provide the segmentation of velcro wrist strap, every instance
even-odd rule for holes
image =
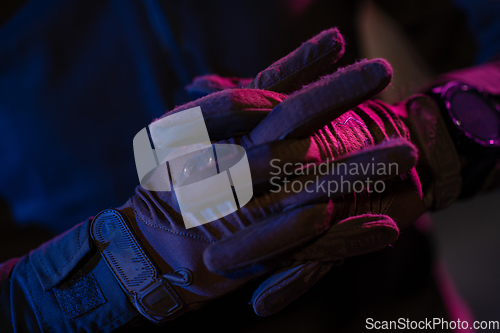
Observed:
[[[437,104],[430,97],[423,95],[416,95],[408,100],[406,105],[411,127],[415,133],[431,170],[433,180],[424,198],[426,205],[435,209],[441,209],[451,204],[460,194],[462,186],[462,180],[460,174],[461,168],[461,164],[453,142],[449,134]]]
[[[172,273],[161,276],[155,266],[144,251],[136,239],[133,233],[126,216],[113,209],[101,211],[94,219],[90,227],[92,239],[122,288],[127,294],[132,303],[143,316],[154,322],[163,322],[169,317],[183,308],[184,303],[172,286],[168,279]],[[180,272],[176,276],[190,273],[188,272]]]

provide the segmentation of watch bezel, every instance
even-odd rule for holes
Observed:
[[[468,131],[463,127],[462,123],[455,114],[450,101],[453,95],[458,91],[467,91],[476,93],[483,97],[486,104],[491,107],[496,114],[500,123],[500,104],[488,93],[481,87],[476,87],[457,81],[451,81],[445,85],[431,89],[432,92],[439,95],[454,126],[466,137],[470,140],[484,147],[500,147],[500,124],[496,139],[487,139],[481,138],[474,134]]]

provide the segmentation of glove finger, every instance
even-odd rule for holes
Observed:
[[[281,94],[270,91],[245,89],[230,89],[228,90],[220,91],[180,106],[165,114],[162,118],[176,113],[185,110],[199,106],[201,108],[204,120],[211,140],[218,141],[234,137],[240,136],[249,132],[269,114],[271,110],[287,97]]]
[[[341,58],[344,53],[344,40],[342,36],[336,28],[331,28],[320,33],[304,43],[298,48],[286,56],[277,61],[257,75],[247,86],[247,88],[258,89],[263,89],[288,94],[318,79],[318,77],[325,74],[337,60]]]
[[[280,311],[303,294],[327,274],[334,265],[342,263],[344,258],[360,255],[379,250],[396,241],[399,231],[395,222],[389,216],[368,214],[354,217],[343,220],[330,228],[326,234],[316,240],[292,257],[298,261],[293,266],[284,268],[276,272],[262,283],[254,293],[252,299],[252,303],[255,313],[261,316],[267,316]]]
[[[310,136],[321,127],[337,118],[342,114],[382,91],[389,83],[392,77],[392,69],[386,61],[381,59],[364,61],[351,65],[319,80],[305,87],[291,95],[275,107],[272,111],[244,140],[246,148],[286,138],[304,138]]]
[[[336,28],[332,28],[324,31],[307,41],[301,46],[286,56],[280,59],[261,72],[254,78],[223,77],[213,74],[203,75],[195,78],[186,88],[191,97],[198,98],[220,91],[227,89],[241,88],[260,89],[284,93],[288,93],[300,88],[304,85],[314,81],[320,76],[326,74],[325,70],[330,68],[344,53],[344,40],[339,32]]]
[[[398,176],[408,172],[415,165],[417,157],[417,149],[408,141],[400,138],[387,141],[375,146],[371,146],[328,163],[309,165],[303,159],[302,151],[308,151],[307,147],[303,143],[307,140],[287,140],[282,142],[255,148],[247,152],[252,179],[252,190],[255,198],[242,204],[242,212],[251,216],[265,218],[289,208],[327,201],[355,191],[363,191],[365,187],[372,192],[377,189],[377,182]],[[215,169],[215,164],[211,149],[206,158],[192,158],[187,161],[182,168],[176,168],[183,171],[180,177],[173,175],[177,184],[187,185],[211,176]],[[236,165],[242,157],[241,150],[225,149],[216,148],[219,168],[224,169],[224,165]],[[296,169],[296,176],[289,172],[294,170],[293,165]],[[305,165],[310,166],[306,169],[300,168]],[[264,212],[261,207],[269,207]],[[238,219],[245,216],[234,216]],[[273,156],[273,148],[277,154]],[[237,210],[236,215],[242,213]],[[294,149],[281,149],[290,147]]]
[[[318,281],[326,275],[335,264],[329,263],[308,262],[306,263],[297,263],[290,267],[284,268],[276,272],[262,283],[254,293],[251,300],[255,313],[260,316],[267,316],[278,312],[302,295]]]
[[[335,218],[337,213],[332,202],[326,204],[320,204],[302,207],[287,211],[278,216],[273,216],[260,223],[251,225],[220,241],[209,246],[204,252],[203,256],[205,264],[209,270],[218,274],[226,274],[260,263],[265,262],[304,244],[326,231]]]
[[[252,178],[254,198],[248,202],[240,203],[241,209],[233,213],[235,219],[247,221],[249,215],[256,221],[278,213],[289,208],[321,202],[339,197],[346,193],[364,190],[364,186],[372,191],[376,189],[376,182],[403,174],[413,168],[417,158],[417,149],[409,142],[400,138],[381,143],[375,146],[370,146],[349,155],[345,155],[332,163],[314,164],[308,169],[299,169],[298,176],[287,177],[288,184],[283,182],[282,177],[288,172],[282,163],[305,165],[301,152],[308,150],[299,139],[289,143],[290,140],[254,148],[247,152]],[[184,186],[211,176],[216,168],[212,153],[203,158],[197,156],[186,161],[182,168],[173,168],[175,160],[171,161],[170,168],[173,178],[178,186]],[[236,165],[242,158],[242,149],[217,149],[218,167],[224,169],[224,165]],[[298,153],[287,153],[286,145],[293,146],[295,142]],[[273,148],[280,154],[274,155],[284,159],[272,159]],[[178,209],[175,199],[169,203]],[[178,176],[175,170],[184,171]],[[253,223],[249,221],[243,225]],[[353,164],[356,168],[352,169]]]
[[[329,162],[323,162],[319,151],[312,146],[315,142],[309,139],[298,140],[285,140],[259,146],[246,151],[252,178],[253,194],[259,194],[274,187],[277,193],[276,187],[283,178],[301,183],[303,189],[309,181],[322,182],[336,182],[347,181],[353,183],[358,180],[364,182],[369,178],[373,181],[382,180],[406,173],[416,164],[417,156],[417,148],[407,140],[400,138],[389,140],[377,145],[368,147]],[[186,162],[183,169],[186,173],[182,176],[192,182],[209,177],[215,168],[215,162],[210,158],[192,158]],[[228,149],[233,146],[217,145],[217,158],[219,167],[226,165],[235,165],[242,158],[240,150]],[[301,192],[303,200],[308,196],[312,201],[324,196],[324,192],[310,195]],[[280,202],[286,197],[274,196],[275,202]],[[354,172],[346,167],[357,166],[358,172]],[[386,172],[381,172],[380,165],[386,166]]]
[[[339,197],[343,194],[351,191],[351,186],[338,188],[338,184],[346,182],[352,184],[359,180],[365,180],[366,175],[352,174],[346,171],[330,174],[302,176],[295,178],[293,182],[300,182],[300,188],[305,190],[293,190],[297,186],[291,185],[291,190],[285,190],[274,193],[270,192],[253,199],[240,209],[245,213],[257,216],[260,212],[262,204],[270,209],[271,213],[286,210],[279,216],[272,216],[263,222],[254,224],[239,231],[233,235],[209,247],[204,255],[205,262],[208,268],[217,273],[226,273],[232,271],[274,258],[309,241],[329,228],[331,222],[337,219],[340,209],[334,206],[335,201],[330,201],[326,204],[321,202]],[[416,161],[416,148],[410,143],[403,139],[395,139],[373,147],[364,149],[343,159],[348,164],[356,163],[362,165],[369,161],[373,164],[372,156],[385,162],[401,162],[396,171],[401,174],[411,169]],[[378,174],[374,169],[369,171],[373,182],[395,176],[395,174]],[[314,188],[307,187],[308,182],[319,184],[328,183],[327,188]],[[330,185],[332,180],[337,183],[336,191],[331,191]],[[287,208],[304,206],[311,205],[286,211]],[[336,228],[343,228],[345,224]],[[235,214],[242,213],[238,210]]]
[[[399,230],[398,226],[393,219],[386,215],[369,214],[365,214],[347,218],[331,226],[329,230],[315,241],[293,255],[294,259],[302,262],[311,260],[320,261],[330,261],[343,260],[344,258],[356,256],[380,250],[395,242],[399,235]]]
[[[250,150],[248,159],[252,176],[254,198],[247,202],[240,202],[241,209],[231,214],[237,220],[245,221],[244,226],[253,222],[248,220],[248,216],[252,216],[254,222],[279,213],[286,209],[321,202],[340,197],[344,194],[356,191],[363,191],[365,187],[372,192],[377,189],[377,182],[403,174],[412,169],[416,161],[416,148],[409,142],[403,139],[394,139],[375,146],[367,147],[350,155],[346,155],[332,163],[314,164],[307,169],[299,169],[298,176],[282,179],[281,176],[288,176],[286,168],[278,168],[278,172],[274,169],[283,164],[283,160],[276,159],[272,160],[269,154],[269,146]],[[172,176],[178,186],[183,186],[211,177],[216,169],[212,149],[205,158],[192,158],[185,162],[183,168],[173,168],[175,160],[170,162]],[[226,170],[224,166],[235,165],[243,158],[241,149],[237,150],[216,148],[219,168]],[[300,158],[300,154],[283,155],[288,164],[292,164],[290,158]],[[238,177],[234,169],[231,173],[233,177]],[[227,190],[222,197],[231,193],[231,189]],[[176,170],[182,171],[178,178]],[[286,150],[279,150],[281,155]],[[269,167],[270,161],[275,164]],[[294,164],[305,165],[303,162]],[[200,198],[200,202],[206,202]]]
[[[326,161],[322,161],[318,151],[310,148],[313,142],[309,139],[297,140],[286,140],[256,147],[247,151],[254,189],[256,193],[261,189],[270,188],[271,184],[270,180],[285,177],[299,181],[304,185],[309,181],[338,181],[342,179],[347,181],[366,180],[369,176],[373,181],[385,179],[406,173],[415,165],[418,157],[418,149],[410,142],[404,139],[398,138],[383,142],[377,145],[364,148],[351,154],[345,155],[327,164],[328,168],[326,174],[324,168]],[[379,168],[381,164],[387,167],[385,174]],[[358,172],[352,172],[353,165],[357,167]],[[293,175],[307,175],[294,178]],[[303,168],[309,166],[308,170]]]

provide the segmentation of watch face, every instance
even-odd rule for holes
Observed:
[[[467,137],[484,146],[500,146],[500,112],[497,105],[493,104],[491,99],[487,95],[476,89],[463,84],[459,84],[450,88],[446,94],[446,105],[453,122]]]
[[[463,130],[479,138],[486,140],[493,140],[498,138],[499,134],[499,116],[497,110],[495,110],[485,102],[483,98],[474,92],[458,90],[452,97],[450,101],[456,121],[459,121]]]

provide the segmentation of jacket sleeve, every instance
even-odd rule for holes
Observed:
[[[110,332],[128,323],[139,315],[116,280],[92,242],[89,231],[91,219],[89,219],[37,248],[21,258],[13,258],[0,265],[0,326],[3,332]]]
[[[500,54],[497,60],[486,63],[473,67],[462,69],[444,74],[439,76],[433,80],[423,89],[426,90],[433,86],[443,85],[451,81],[457,81],[472,85],[481,87],[491,94],[500,96]]]

